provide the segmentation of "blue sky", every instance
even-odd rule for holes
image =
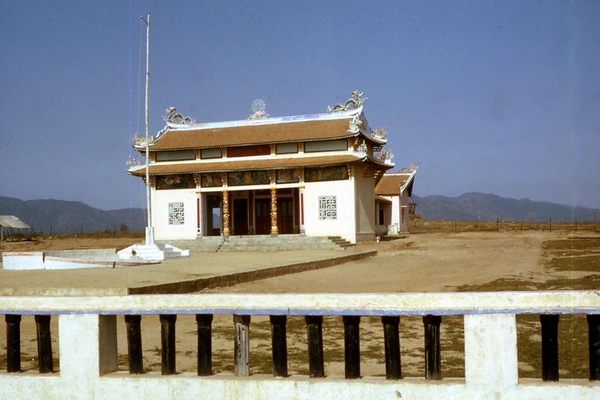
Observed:
[[[150,131],[153,135],[164,126],[165,109],[171,106],[200,122],[246,119],[254,99],[263,98],[271,117],[326,112],[326,106],[345,101],[354,89],[365,91],[365,112],[372,127],[384,126],[397,168],[418,162],[414,193],[420,196],[439,194],[449,196],[475,191],[510,197],[600,208],[600,1],[189,1],[0,1],[0,196],[28,199],[57,199],[81,201],[104,210],[145,206],[145,190],[140,180],[127,175],[125,162],[133,153],[130,140],[136,131],[144,132],[145,26],[139,16],[151,13],[150,54]]]

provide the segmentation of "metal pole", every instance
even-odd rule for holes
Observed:
[[[145,134],[146,142],[145,146],[146,166],[145,170],[146,182],[147,208],[148,225],[146,229],[146,245],[153,245],[154,241],[152,229],[152,217],[151,208],[150,191],[149,168],[149,134],[148,99],[149,77],[149,53],[150,15],[149,13],[146,19],[139,17],[147,24],[146,37],[146,68],[145,91]]]

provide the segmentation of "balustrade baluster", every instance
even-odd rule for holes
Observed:
[[[540,317],[542,335],[542,379],[545,381],[559,381],[559,367],[558,344],[558,331],[559,315],[546,315],[542,314]]]
[[[177,315],[169,314],[161,314],[159,318],[161,323],[161,345],[162,349],[161,354],[161,375],[173,375],[176,371],[176,332],[175,327]]]
[[[212,328],[213,314],[197,314],[196,318],[198,330],[198,354],[197,358],[198,366],[198,376],[208,376],[212,375]]]
[[[441,358],[440,335],[441,316],[427,315],[423,317],[424,328],[425,356],[425,378],[428,380],[442,380],[441,367]]]
[[[142,340],[141,331],[141,315],[125,315],[126,329],[127,333],[128,355],[128,366],[130,374],[142,374],[143,372]]]
[[[307,326],[308,345],[309,365],[309,376],[312,378],[321,378],[325,376],[324,368],[323,351],[322,324],[323,320],[323,316],[306,316],[305,319]]]
[[[39,366],[39,372],[42,374],[53,372],[53,367],[52,348],[50,327],[51,315],[36,315],[35,317],[37,337],[38,356]]]
[[[391,380],[395,380],[402,379],[400,348],[399,329],[400,316],[385,316],[381,318],[384,328],[384,340],[386,369],[386,379]]]
[[[345,379],[356,379],[360,378],[360,343],[359,332],[360,316],[343,316],[344,330],[345,366]]]
[[[237,376],[249,376],[249,325],[252,318],[248,315],[234,315],[235,333],[235,346],[234,350],[235,354],[234,365],[234,374]]]
[[[284,377],[288,376],[287,355],[287,350],[286,327],[287,317],[284,315],[270,316],[272,349],[273,369],[273,376]]]
[[[21,355],[20,332],[21,315],[5,314],[7,342],[7,372],[11,373],[13,372],[21,372]]]
[[[590,380],[600,380],[600,315],[596,314],[587,314],[588,330],[589,354],[590,374]]]

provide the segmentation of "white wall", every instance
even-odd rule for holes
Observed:
[[[341,181],[311,182],[305,184],[304,205],[304,212],[306,232],[306,236],[340,236],[352,243],[356,243],[355,234],[355,206],[352,180],[339,180]],[[337,219],[333,220],[319,220],[319,196],[329,196],[332,195],[337,196]]]
[[[157,240],[195,239],[197,235],[197,196],[194,189],[178,189],[174,190],[154,190],[154,202],[152,207],[155,238]],[[184,225],[169,225],[168,204],[172,202],[184,202]]]
[[[362,168],[355,168],[353,180],[355,188],[354,194],[355,198],[356,226],[356,242],[367,241],[374,241],[376,233],[375,205],[374,188],[374,178],[370,174],[364,178]]]

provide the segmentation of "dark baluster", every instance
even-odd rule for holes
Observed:
[[[213,314],[197,314],[196,318],[198,330],[198,376],[208,376],[212,375],[212,328]]]
[[[249,325],[252,318],[248,315],[234,315],[235,333],[235,341],[234,350],[235,354],[234,359],[234,374],[237,376],[249,376]]]
[[[286,324],[287,319],[286,315],[270,315],[272,348],[273,366],[273,376],[284,377],[288,376],[287,355]]]
[[[441,367],[441,358],[440,335],[441,316],[427,315],[423,317],[424,328],[425,356],[425,378],[428,380],[442,380]]]
[[[7,372],[21,372],[21,357],[20,334],[20,329],[21,315],[16,315],[6,314],[5,318],[7,329],[6,333],[7,337]]]
[[[382,319],[384,330],[385,358],[386,364],[386,379],[391,380],[395,380],[402,379],[399,331],[400,316],[384,316]]]
[[[176,371],[176,346],[175,342],[176,338],[175,324],[176,324],[177,315],[168,314],[166,315],[160,315],[161,329],[161,339],[162,351],[161,360],[162,366],[161,371],[162,375],[173,375]]]
[[[130,374],[143,374],[142,342],[141,329],[141,315],[125,315],[126,329],[127,333],[128,353],[128,365]]]
[[[600,380],[600,315],[596,314],[587,314],[588,330],[589,354],[590,372],[590,380]]]
[[[53,372],[53,367],[52,348],[50,327],[51,315],[36,315],[35,317],[37,336],[39,367],[39,372],[43,374]]]
[[[343,316],[344,330],[345,360],[345,379],[356,379],[360,378],[360,345],[359,332],[360,316]]]
[[[321,378],[325,376],[324,368],[323,349],[322,327],[323,317],[321,316],[306,316],[305,319],[307,326],[308,345],[309,365],[309,376],[312,378]]]
[[[541,328],[542,334],[542,379],[545,381],[559,381],[559,367],[558,344],[558,331],[559,315],[540,315]]]

